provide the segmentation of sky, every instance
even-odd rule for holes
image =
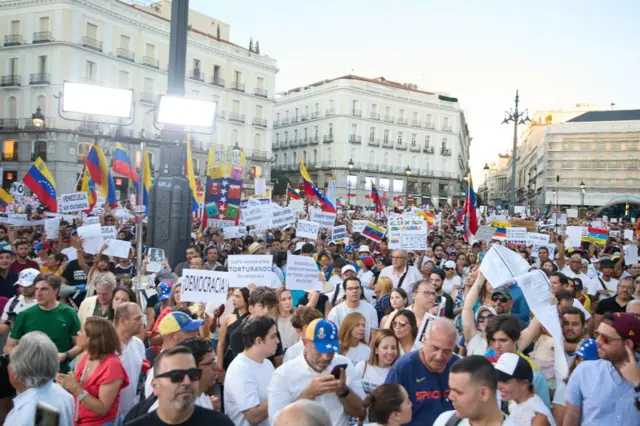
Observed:
[[[483,165],[496,161],[499,153],[512,152],[513,125],[501,125],[505,112],[513,107],[516,89],[520,91],[521,107],[532,113],[539,109],[568,108],[578,103],[591,103],[608,110],[614,102],[616,109],[640,109],[640,0],[541,0],[537,1],[469,0],[406,0],[397,2],[374,0],[326,0],[319,2],[284,0],[260,1],[239,0],[223,2],[208,0],[191,0],[190,7],[230,24],[230,41],[248,48],[250,37],[260,42],[261,54],[277,59],[276,92],[349,73],[372,78],[380,76],[403,83],[416,83],[422,90],[442,92],[458,98],[467,120],[471,136],[470,163],[475,186],[484,181]]]

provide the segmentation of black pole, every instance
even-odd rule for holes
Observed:
[[[168,76],[168,86],[167,90],[168,94],[174,95],[183,96],[185,91],[185,81],[186,59],[188,24],[189,0],[180,0],[171,2],[170,52],[169,53]]]

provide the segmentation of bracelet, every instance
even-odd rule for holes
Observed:
[[[79,402],[90,393],[86,390],[84,390],[78,395],[77,400]]]
[[[346,398],[351,392],[349,388],[347,388],[344,392],[336,395],[340,398]]]
[[[66,356],[65,360],[68,361],[72,360],[73,358],[71,356],[70,352],[68,351],[65,352],[65,358]]]

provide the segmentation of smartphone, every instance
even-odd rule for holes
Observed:
[[[340,364],[338,365],[337,365],[332,369],[331,374],[338,380],[340,379],[341,369],[345,369],[346,372],[347,364]]]
[[[58,410],[54,407],[45,403],[40,402],[37,405],[35,414],[34,425],[39,426],[60,426],[60,414]]]

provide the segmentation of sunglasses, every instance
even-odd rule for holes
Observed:
[[[494,315],[488,315],[484,316],[479,316],[478,319],[478,323],[484,323],[489,321],[493,316]]]
[[[498,302],[504,303],[508,302],[509,299],[503,296],[492,296],[492,301],[495,302],[500,301]]]
[[[169,378],[171,382],[175,384],[180,383],[184,381],[185,376],[188,376],[191,382],[199,381],[202,375],[202,370],[195,368],[185,370],[174,370],[163,373],[156,376],[156,378]]]
[[[404,328],[407,324],[408,326],[408,322],[398,321],[394,322],[391,325],[392,328]]]
[[[605,344],[610,344],[611,342],[618,341],[622,341],[626,339],[621,338],[617,338],[608,336],[604,334],[602,334],[596,331],[594,334],[596,341],[600,340]]]

